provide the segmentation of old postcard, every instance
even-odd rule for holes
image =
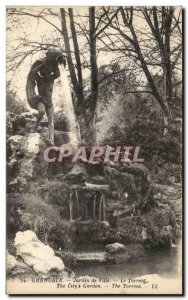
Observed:
[[[179,295],[183,293],[182,250],[183,238],[182,227],[182,114],[183,101],[182,88],[182,25],[183,21],[182,8],[177,6],[139,6],[73,7],[7,6],[7,55],[6,100],[7,174],[7,198],[6,293],[11,294],[67,294],[120,295],[124,294],[151,295],[164,294]]]

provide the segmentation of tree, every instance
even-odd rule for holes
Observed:
[[[99,21],[96,25],[96,11],[95,7],[89,7],[89,15],[85,16],[89,21],[89,26],[88,30],[81,25],[81,30],[84,34],[89,44],[89,59],[90,79],[90,92],[86,94],[84,92],[84,86],[82,76],[82,70],[83,66],[81,62],[80,56],[80,51],[77,38],[79,32],[76,31],[73,9],[71,8],[68,9],[68,13],[70,21],[71,36],[73,41],[75,59],[76,63],[77,74],[76,74],[73,62],[71,53],[71,49],[69,40],[67,27],[66,12],[63,8],[60,9],[61,13],[62,29],[67,56],[71,79],[76,96],[75,108],[81,131],[81,135],[86,143],[92,144],[95,140],[95,114],[98,98],[98,90],[100,82],[99,82],[97,58],[97,37],[101,34],[109,24],[105,24],[102,28],[99,25]],[[110,22],[115,18],[119,10],[119,7],[110,18]]]
[[[7,111],[18,115],[22,113],[27,111],[25,104],[18,98],[16,92],[12,90],[7,89],[6,94],[6,109]]]
[[[16,54],[12,52],[8,61],[9,71],[14,71],[23,62],[26,57],[42,50],[46,50],[53,46],[62,48],[62,36],[64,43],[64,51],[66,54],[71,81],[75,96],[74,103],[75,110],[78,122],[80,126],[81,136],[84,141],[88,144],[94,143],[95,139],[95,130],[94,125],[95,113],[98,97],[98,87],[100,83],[98,80],[98,75],[97,52],[97,37],[104,31],[108,24],[101,27],[99,20],[96,25],[96,11],[95,7],[88,7],[88,14],[82,16],[78,14],[71,7],[67,10],[60,8],[61,23],[61,27],[59,27],[50,20],[50,16],[58,16],[50,9],[45,9],[35,12],[35,11],[22,8],[11,8],[7,11],[9,16],[19,18],[14,21],[17,23],[20,17],[24,16],[34,18],[50,24],[55,30],[58,35],[56,39],[48,41],[46,37],[41,38],[41,42],[28,40],[28,36],[21,39],[21,40],[25,50],[20,50],[20,45],[16,49]],[[88,68],[90,73],[90,88],[88,93],[84,92],[84,87],[85,89],[82,73],[84,68]],[[78,39],[80,36],[85,38],[86,44],[84,44],[82,49],[80,49]],[[86,20],[85,24],[78,24],[78,18],[85,18]],[[84,56],[84,47],[85,49],[87,43],[89,44],[87,56]],[[110,22],[117,15],[119,8],[118,8],[111,17]],[[87,26],[87,21],[88,23],[88,29]]]
[[[181,79],[178,83],[173,81],[173,75],[178,64],[181,60],[181,53],[182,49],[181,40],[181,9],[177,15],[174,7],[144,7],[140,8],[132,7],[120,7],[120,11],[116,17],[118,18],[109,23],[109,27],[113,29],[119,37],[119,42],[117,43],[109,39],[108,43],[101,39],[107,50],[121,52],[135,63],[135,69],[141,69],[144,74],[151,92],[157,101],[159,103],[164,114],[164,120],[165,134],[166,132],[171,120],[171,113],[170,106],[172,102],[173,92],[173,87],[177,84],[181,84]],[[103,9],[105,17],[103,23],[105,24],[110,21],[110,15],[114,11],[109,12],[104,6]],[[159,73],[163,78],[163,87],[161,92],[160,86],[157,85],[155,78]],[[138,27],[135,21],[135,17],[140,18],[140,22],[144,24],[144,29]],[[104,37],[105,38],[109,35],[108,31]]]
[[[52,47],[60,47],[67,57],[68,66],[70,74],[71,83],[74,93],[74,106],[82,137],[86,143],[91,144],[95,142],[95,114],[97,106],[100,85],[109,77],[126,71],[127,77],[131,78],[133,73],[135,78],[125,93],[152,93],[155,100],[159,103],[164,115],[164,121],[165,131],[171,121],[171,105],[174,95],[174,87],[181,84],[181,79],[178,78],[181,71],[181,9],[172,7],[158,7],[90,7],[80,11],[75,8],[60,9],[60,22],[59,19],[59,10],[50,8],[38,8],[33,9],[29,8],[9,8],[8,12],[11,22],[10,31],[12,25],[22,26],[24,34],[14,45],[9,54],[7,62],[8,70],[14,73],[27,57],[34,55],[42,50],[46,50]],[[30,18],[37,20],[38,27],[41,21],[52,28],[52,34],[49,36],[43,35],[37,40],[28,36],[25,24],[22,24],[23,17]],[[110,74],[103,74],[99,73],[99,57],[101,52],[105,55],[104,53],[110,53],[111,59],[110,63],[112,66]],[[90,81],[89,88],[85,89],[87,84],[84,74],[86,70],[89,75]],[[158,85],[158,77],[162,78],[162,84]],[[120,60],[121,68],[117,65]]]

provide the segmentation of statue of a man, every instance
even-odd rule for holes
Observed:
[[[36,131],[41,120],[45,113],[46,112],[48,120],[49,126],[49,135],[50,143],[54,145],[54,113],[52,99],[52,94],[53,90],[54,80],[60,76],[60,73],[58,65],[61,64],[66,65],[66,61],[61,51],[56,49],[52,49],[46,52],[46,57],[40,59],[35,61],[31,68],[27,78],[26,92],[27,96],[27,101],[31,108],[38,110],[38,114],[36,122],[34,129]],[[36,94],[35,87],[37,84],[38,94]]]

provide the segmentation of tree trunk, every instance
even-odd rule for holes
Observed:
[[[163,90],[163,101],[165,105],[166,109],[162,111],[164,112],[163,113],[164,119],[163,118],[164,124],[164,130],[163,132],[165,137],[168,134],[171,121],[171,115],[169,107],[169,101],[171,97],[169,93],[169,89],[168,85],[169,79],[168,77],[169,75],[167,71],[166,66],[164,66],[163,71],[163,79],[164,83]]]
[[[74,89],[77,94],[78,87],[78,83],[75,71],[74,65],[72,59],[70,46],[68,34],[66,22],[65,10],[62,8],[60,8],[61,17],[62,31],[63,36],[64,40],[65,48],[67,55],[68,66],[69,68],[71,79],[73,86]]]
[[[89,38],[91,74],[91,93],[85,97],[83,93],[84,88],[83,84],[82,73],[82,68],[81,64],[79,47],[77,39],[75,25],[74,23],[73,10],[69,8],[69,13],[71,32],[73,43],[76,63],[77,71],[76,75],[75,69],[72,58],[70,45],[68,33],[67,29],[65,9],[61,8],[60,11],[61,15],[62,31],[64,39],[65,47],[70,75],[73,87],[76,97],[74,104],[75,111],[79,125],[81,135],[82,143],[89,145],[93,145],[95,142],[95,130],[94,119],[96,106],[98,95],[98,78],[97,57],[96,53],[95,18],[95,7],[89,7]]]
[[[82,143],[87,145],[88,146],[92,146],[94,143],[96,139],[95,132],[95,125],[94,114],[89,108],[87,112],[87,110],[83,112],[84,113],[78,115],[78,122],[80,127],[80,131],[81,135]]]
[[[93,102],[92,104],[94,108],[95,109],[97,101],[98,91],[98,70],[97,63],[96,46],[95,27],[95,7],[90,7],[89,10],[89,30],[90,48],[90,55],[91,73],[91,97],[92,95],[91,101]]]
[[[170,122],[170,116],[169,101],[168,103],[169,97],[169,89],[166,88],[170,86],[171,78],[169,78],[170,74],[171,73],[167,72],[166,59],[164,58],[163,68],[164,80],[164,89],[163,87],[164,92],[162,96],[150,72],[139,45],[136,34],[132,25],[129,25],[130,31],[131,31],[134,43],[134,47],[140,61],[142,69],[144,72],[148,82],[153,94],[157,101],[160,105],[163,112],[164,130],[164,135],[167,135],[168,133],[169,126]],[[163,58],[164,56],[163,51],[161,51],[162,52],[161,54]]]
[[[164,66],[163,70],[164,78],[165,84],[164,82],[165,87],[164,92],[165,92],[164,97],[167,110],[168,113],[164,116],[164,135],[167,135],[171,124],[171,119],[170,106],[172,103],[172,70],[170,52],[171,54],[170,47],[170,41],[171,27],[173,11],[172,7],[170,7],[168,12],[168,8],[166,8],[165,15],[165,23],[164,25],[165,35],[164,52]]]
[[[83,90],[83,86],[82,69],[80,55],[80,51],[77,38],[75,26],[74,22],[73,9],[71,8],[68,9],[69,11],[70,25],[73,42],[74,48],[75,57],[76,61],[77,75],[78,79],[77,88],[77,95],[78,101],[77,106],[81,105],[82,104],[84,99]]]

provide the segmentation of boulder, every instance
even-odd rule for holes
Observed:
[[[22,157],[31,158],[36,158],[40,151],[40,137],[39,133],[31,133],[26,136],[16,135],[10,137],[7,142],[8,146],[9,146],[11,155],[10,160],[15,159],[24,158]]]
[[[15,117],[13,113],[9,111],[7,111],[6,114],[6,132],[7,136],[11,136],[13,133],[13,125],[14,119]]]
[[[21,232],[17,232],[14,242],[14,246],[15,246],[17,251],[17,255],[21,256],[25,263],[33,268],[34,271],[39,274],[45,274],[49,273],[53,271],[60,272],[64,269],[64,264],[62,260],[54,254],[54,250],[50,247],[49,246],[44,244],[37,238],[35,233],[29,230],[27,231]]]
[[[21,261],[18,261],[12,254],[11,256],[7,250],[6,263],[8,264],[6,265],[7,269],[7,276],[13,278],[19,276],[30,276],[34,275],[34,273],[33,271],[28,265]]]
[[[47,164],[41,157],[41,160],[39,156],[41,149],[40,145],[41,141],[39,133],[31,133],[25,136],[18,135],[12,136],[8,139],[7,143],[9,150],[9,155],[7,167],[8,181],[7,179],[8,187],[8,191],[13,192],[20,192],[24,190],[24,189],[30,181],[35,179],[42,174],[46,174],[47,170]]]
[[[9,137],[7,141],[7,144],[10,150],[8,151],[12,154],[10,155],[17,157],[17,152],[24,152],[26,141],[26,137],[24,136],[18,135],[14,135],[10,137]]]
[[[124,245],[117,242],[112,244],[106,245],[106,246],[105,248],[107,252],[111,253],[109,254],[114,254],[122,252],[124,252],[126,248],[125,247]]]
[[[126,262],[137,261],[143,260],[143,259],[146,255],[146,253],[142,245],[138,244],[132,244],[125,246],[124,250],[120,251],[121,252],[112,253],[108,252],[108,262],[112,263],[119,264]]]

